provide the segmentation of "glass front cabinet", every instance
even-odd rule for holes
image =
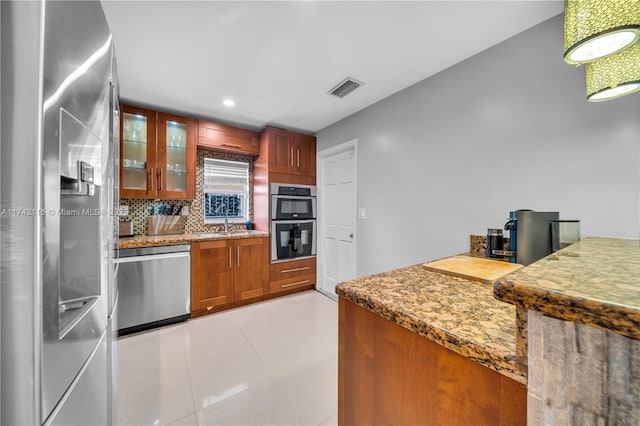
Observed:
[[[195,195],[196,152],[195,145],[195,131],[196,123],[194,119],[126,105],[122,105],[121,134],[121,198],[185,199],[193,199]]]

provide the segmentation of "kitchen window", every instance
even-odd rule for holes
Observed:
[[[249,181],[249,164],[244,162],[204,158],[204,223],[222,223],[227,216],[230,222],[244,222],[248,220]]]

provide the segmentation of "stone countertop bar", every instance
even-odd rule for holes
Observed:
[[[492,298],[492,285],[425,270],[420,264],[341,283],[336,287],[336,293],[347,300],[367,309],[407,329],[434,341],[455,352],[523,384],[527,383],[526,375],[516,364],[516,308]]]
[[[121,237],[119,240],[119,249],[134,248],[187,244],[194,242],[231,239],[254,238],[261,238],[268,237],[268,232],[262,231],[232,231],[226,234],[222,233],[190,233],[169,235],[149,236]]]
[[[559,319],[603,328],[633,339],[640,340],[640,240],[597,237],[589,237],[562,250],[546,257],[497,281],[494,285],[494,295],[496,299]]]

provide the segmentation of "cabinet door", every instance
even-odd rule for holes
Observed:
[[[249,299],[265,295],[268,290],[268,238],[251,238],[247,239],[234,240],[235,260],[235,275],[234,279],[235,297],[236,301]]]
[[[294,156],[293,162],[295,171],[295,174],[310,176],[316,176],[316,138],[312,136],[300,134],[294,134],[294,148],[293,152]]]
[[[166,199],[195,199],[196,150],[195,137],[195,119],[163,113],[158,113],[157,126],[158,130],[157,153],[157,164],[155,174],[157,193],[157,198]]]
[[[206,121],[200,121],[198,127],[198,140],[197,144],[199,148],[207,149],[224,152],[244,154],[255,156],[259,155],[259,142],[258,133],[243,129],[236,128]]]
[[[286,131],[281,129],[273,128],[269,128],[268,131],[269,155],[269,171],[277,173],[291,173],[293,166],[293,146],[292,133]]]
[[[231,303],[233,298],[232,247],[226,240],[195,243],[191,244],[191,307],[192,312],[205,309],[209,310],[215,307]]]
[[[125,198],[154,198],[156,194],[156,182],[155,178],[156,166],[156,112],[126,105],[121,105],[122,117],[120,124],[120,148],[121,156],[120,179],[120,197]]]

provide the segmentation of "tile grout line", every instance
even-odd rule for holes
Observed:
[[[269,378],[265,380],[255,384],[247,387],[247,390],[254,386],[264,383],[269,380],[276,382],[275,378],[272,373],[267,367],[264,361],[257,351],[248,337],[236,319],[237,318],[232,318],[232,319],[238,328],[248,344],[258,359],[265,370],[268,374]]]
[[[270,378],[280,391],[282,396],[287,402],[291,403],[290,399],[285,391],[282,387],[280,382],[272,372],[268,368],[260,355],[242,328],[241,324],[234,317],[233,320],[254,352],[269,374]],[[326,354],[321,359],[313,361],[308,361],[298,367],[299,369],[306,368],[316,363],[332,357],[334,355]],[[316,294],[312,294],[312,297],[317,296],[328,299],[335,304],[338,302],[331,299],[331,298],[316,291]],[[299,425],[303,425],[297,412],[293,412]],[[337,415],[337,413],[331,415],[318,424],[318,426]],[[279,377],[286,377],[286,373],[280,373]],[[294,297],[299,295],[290,295]],[[266,382],[266,381],[260,383],[260,384]]]
[[[321,422],[317,425],[319,426],[322,426],[324,424],[329,420],[335,417],[337,417],[337,413],[335,414],[334,414],[326,418]]]
[[[274,383],[284,401],[289,402],[290,398],[284,389],[282,383],[275,377],[280,377],[280,381],[292,371],[286,370],[277,374],[278,367],[273,371],[267,367],[267,363],[258,349],[260,345],[254,345],[252,339],[249,338],[251,327],[251,321],[254,317],[253,311],[250,306],[240,310],[235,315],[233,311],[228,311],[228,318],[235,327],[241,334],[244,339],[258,359],[267,374],[265,378],[252,385],[247,387],[244,391],[248,391],[258,386],[265,384],[270,381]],[[176,329],[170,328],[151,330],[140,334],[140,336],[127,336],[133,340],[144,335],[152,336],[150,335],[159,336],[163,341],[165,336],[171,340],[177,335],[180,339],[180,349],[183,355],[183,361],[186,368],[187,380],[192,403],[192,411],[183,415],[176,419],[172,419],[162,424],[169,425],[188,418],[193,414],[196,425],[201,425],[202,421],[198,416],[199,411],[196,406],[194,383],[191,377],[191,368],[193,367],[190,362],[189,349],[193,349],[189,345],[190,329],[191,329],[189,322],[179,325]],[[333,355],[327,353],[322,355],[320,359],[312,362],[305,358],[304,365],[298,366],[301,368],[319,361],[324,360]],[[324,295],[316,292],[307,295],[313,296],[309,299],[315,299],[319,296],[322,300],[322,305],[330,303]],[[295,417],[296,424],[302,424],[300,414],[294,410],[291,414]],[[243,324],[246,320],[250,321],[246,324],[249,330],[244,330]],[[301,313],[297,308],[293,313],[297,315]],[[329,417],[323,421],[328,421],[331,417]],[[274,306],[279,311],[279,306]],[[267,314],[272,311],[268,309]],[[313,303],[314,306],[318,303]],[[292,295],[294,297],[299,295]]]
[[[281,395],[287,402],[291,402],[284,391],[274,375],[267,367],[265,363],[258,353],[248,337],[246,335],[240,324],[236,322],[237,326],[252,349],[269,375],[269,380],[271,380],[278,389],[280,391]],[[303,425],[297,413],[293,411],[298,424]],[[251,388],[248,386],[247,390]],[[260,383],[266,382],[267,380],[264,381]]]
[[[191,374],[187,352],[186,348],[185,339],[182,339],[182,349],[187,370],[187,377],[189,385],[190,395],[191,393],[192,406],[194,410],[193,412],[196,421],[196,425],[199,425],[199,422],[197,412],[195,405],[195,400],[193,392],[193,387],[191,379]],[[188,416],[191,414],[187,414],[189,415],[183,417],[183,418]],[[187,337],[191,337],[188,334]]]

